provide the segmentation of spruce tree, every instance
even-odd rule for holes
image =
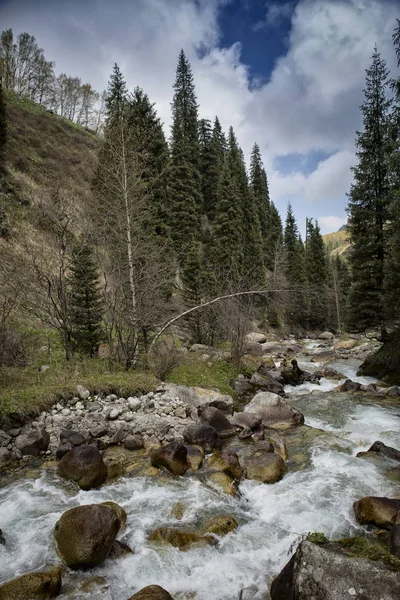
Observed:
[[[312,219],[307,219],[306,243],[305,252],[305,269],[308,286],[307,296],[308,312],[308,322],[311,327],[321,329],[325,328],[327,324],[328,306],[327,290],[326,286],[327,282],[327,263],[324,243],[319,229],[318,220],[314,224]]]
[[[280,253],[283,246],[283,229],[281,217],[274,203],[270,200],[267,225],[267,234],[264,241],[265,253],[265,262],[266,266],[269,270],[274,271],[274,266],[276,262],[276,255]]]
[[[171,155],[171,165],[169,181],[169,194],[171,202],[170,211],[170,219],[171,233],[180,263],[184,264],[186,254],[194,240],[198,240],[200,236],[200,214],[202,206],[200,163],[200,152],[198,122],[198,109],[191,67],[182,49],[179,56],[174,87],[175,91],[172,106],[173,123],[172,128]]]
[[[137,87],[127,102],[127,120],[132,139],[136,142],[136,151],[142,158],[140,169],[140,175],[146,195],[146,214],[143,226],[146,231],[157,236],[169,237],[169,218],[167,198],[167,189],[169,162],[169,151],[160,120],[152,103],[142,89]]]
[[[350,224],[350,234],[353,248],[349,259],[351,267],[352,282],[349,298],[348,326],[354,330],[364,330],[370,327],[383,326],[384,319],[383,296],[384,266],[386,248],[385,229],[388,218],[388,194],[389,190],[388,171],[388,114],[390,103],[386,95],[388,73],[385,63],[375,46],[371,66],[366,72],[365,99],[361,107],[363,118],[363,132],[358,132],[356,141],[358,164],[353,168],[354,182],[350,191],[348,208]]]
[[[252,150],[250,162],[250,182],[253,193],[258,214],[262,239],[265,243],[268,233],[268,217],[270,205],[269,191],[267,177],[262,161],[259,146],[255,143]]]
[[[286,218],[284,236],[284,246],[286,258],[286,267],[285,272],[288,283],[291,289],[289,303],[287,313],[287,318],[290,324],[303,326],[305,324],[306,312],[305,288],[306,282],[306,278],[304,262],[304,249],[292,208],[289,202]]]
[[[106,112],[108,124],[112,124],[114,121],[119,119],[124,109],[127,97],[127,92],[126,83],[120,70],[117,64],[115,62],[112,73],[109,79],[106,98],[105,102],[106,106]]]
[[[78,350],[91,356],[95,355],[100,340],[102,315],[103,311],[98,271],[94,260],[92,248],[85,244],[74,249],[72,260],[70,281],[71,297],[71,318],[73,329],[73,335],[74,341]]]

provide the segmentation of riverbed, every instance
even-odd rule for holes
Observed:
[[[332,392],[338,381],[321,380],[321,385],[308,384],[288,390],[292,404],[304,413],[306,426],[319,430],[320,435],[310,436],[301,451],[308,460],[288,461],[289,471],[279,483],[268,485],[246,480],[240,484],[240,496],[233,498],[219,493],[187,474],[183,477],[161,481],[150,477],[125,477],[98,490],[76,492],[74,485],[63,481],[50,469],[30,472],[0,490],[0,526],[7,538],[7,547],[0,546],[0,581],[5,581],[24,573],[42,569],[59,562],[52,533],[55,524],[63,512],[75,506],[111,500],[121,505],[128,513],[127,528],[119,537],[134,550],[134,554],[108,561],[87,573],[68,573],[63,579],[62,599],[82,599],[126,600],[145,585],[157,584],[167,589],[176,600],[238,600],[242,591],[243,599],[266,600],[272,579],[290,558],[291,548],[306,532],[319,531],[332,538],[354,534],[364,530],[355,522],[352,503],[365,495],[400,497],[400,484],[386,473],[391,466],[387,461],[357,458],[356,453],[367,449],[376,439],[400,449],[400,409],[371,396]],[[212,515],[232,513],[240,523],[238,529],[222,538],[218,546],[181,552],[173,547],[155,548],[146,541],[153,528],[166,524],[193,527]],[[357,381],[357,364],[345,361],[331,364],[346,376]],[[182,503],[187,507],[181,522],[170,515],[171,509],[176,502]],[[89,588],[82,589],[82,583],[89,581]],[[375,382],[371,377],[361,383]],[[304,367],[307,361],[298,363]]]

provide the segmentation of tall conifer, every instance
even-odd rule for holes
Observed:
[[[352,282],[349,299],[349,325],[352,329],[363,330],[369,327],[383,326],[384,317],[383,300],[384,261],[385,257],[385,228],[388,217],[388,193],[389,189],[388,172],[388,114],[390,103],[386,95],[388,73],[385,62],[375,47],[370,68],[366,72],[365,99],[361,107],[363,118],[363,132],[358,132],[356,141],[358,164],[353,168],[354,182],[350,191],[348,208],[350,223],[350,232],[353,248],[349,259],[352,273]]]
[[[120,70],[116,62],[108,83],[106,99],[105,101],[106,105],[108,123],[110,124],[121,116],[123,110],[127,99],[127,92],[126,83]]]

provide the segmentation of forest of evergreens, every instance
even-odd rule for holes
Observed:
[[[236,357],[240,357],[240,340],[252,321],[288,334],[327,329],[337,332],[379,330],[385,335],[397,326],[400,312],[400,214],[399,205],[400,79],[389,78],[384,61],[375,47],[366,81],[362,131],[357,133],[357,163],[349,199],[349,228],[352,245],[348,260],[327,254],[317,220],[309,217],[303,241],[291,205],[283,222],[269,192],[268,180],[258,144],[254,144],[248,164],[232,127],[224,133],[217,115],[213,123],[201,117],[192,70],[183,49],[179,55],[172,99],[172,131],[168,140],[154,106],[143,89],[128,90],[123,74],[115,63],[105,95],[105,122],[94,128],[101,132],[97,165],[91,186],[92,193],[79,216],[68,190],[59,190],[51,199],[23,215],[29,226],[8,218],[6,205],[2,210],[2,237],[2,279],[6,282],[1,325],[3,338],[12,337],[22,314],[60,332],[68,359],[76,352],[94,355],[100,342],[106,342],[115,357],[129,367],[148,351],[152,338],[168,320],[190,308],[227,294],[233,297],[191,313],[181,322],[193,342],[212,344],[230,341]],[[14,44],[12,30],[2,32],[0,47],[0,150],[3,181],[13,179],[7,168],[7,91],[23,95],[88,128],[98,95],[85,104],[83,87],[79,82],[79,93],[66,92],[60,105],[60,78],[54,76],[54,64],[46,61],[33,36],[22,33]],[[49,238],[41,247],[31,242],[29,228],[32,224]],[[400,25],[392,36],[400,62]],[[10,285],[10,264],[15,267]],[[236,295],[253,290],[253,295]]]

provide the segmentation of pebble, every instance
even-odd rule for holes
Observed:
[[[119,416],[121,414],[121,410],[117,408],[113,408],[109,414],[108,417],[109,420],[116,420]]]
[[[61,410],[61,414],[64,416],[69,416],[71,414],[71,410],[67,408],[65,408]]]

